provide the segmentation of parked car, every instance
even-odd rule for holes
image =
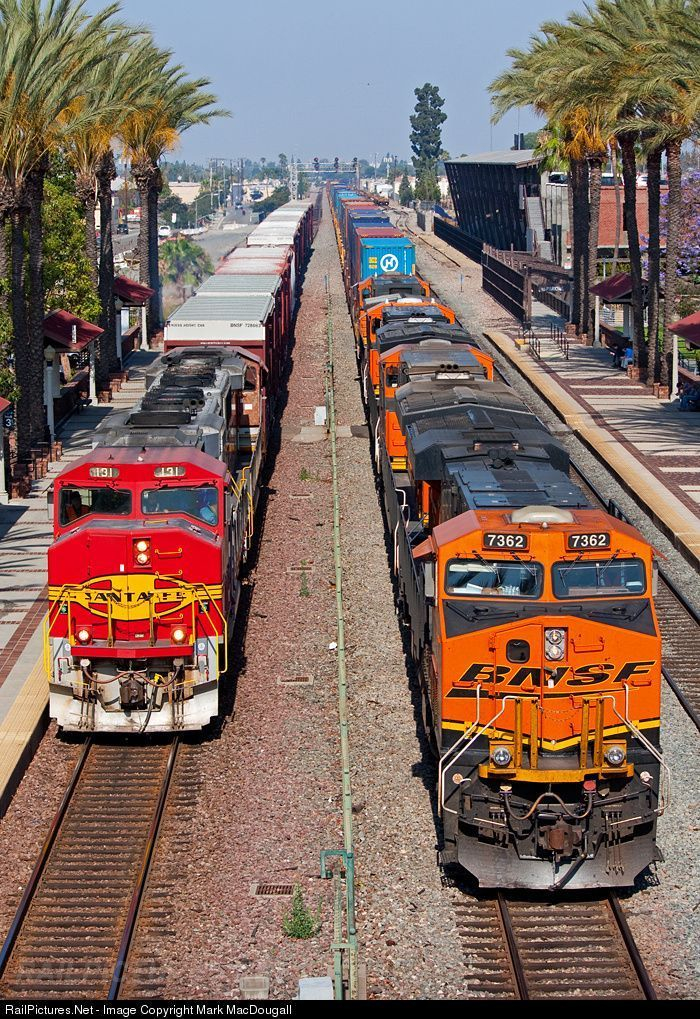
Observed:
[[[158,237],[170,237],[172,232],[170,226],[166,225],[160,225],[158,231]]]
[[[123,222],[117,224],[116,229],[116,234],[128,234],[129,231],[128,224]]]

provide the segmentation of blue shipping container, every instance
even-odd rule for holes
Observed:
[[[360,280],[386,273],[399,273],[407,275],[415,275],[415,246],[406,236],[388,238],[360,238]]]

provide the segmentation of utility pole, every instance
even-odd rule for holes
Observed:
[[[213,213],[213,162],[211,158],[210,159],[210,208]]]
[[[296,158],[293,153],[289,165],[289,182],[290,200],[297,200],[298,196],[298,168]]]

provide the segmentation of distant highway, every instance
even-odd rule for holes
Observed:
[[[242,211],[231,209],[227,213],[223,220],[218,222],[203,234],[192,238],[193,242],[201,246],[209,256],[214,264],[224,255],[242,242],[252,228],[249,210]],[[136,248],[139,231],[139,224],[129,224],[129,235],[113,234],[114,255],[117,255]]]

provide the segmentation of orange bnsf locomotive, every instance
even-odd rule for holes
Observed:
[[[370,370],[369,330],[359,331],[363,299],[372,289],[364,283],[350,297],[362,370],[371,381],[365,392],[392,545],[392,562],[400,611],[410,633],[411,652],[420,680],[424,723],[439,760],[438,802],[444,830],[443,861],[460,865],[484,887],[579,889],[630,885],[660,855],[656,845],[656,822],[668,799],[668,773],[660,751],[661,642],[654,604],[655,566],[651,547],[634,528],[591,506],[570,479],[568,452],[507,386],[493,380],[493,364],[448,317],[439,320],[426,293],[424,314],[380,323],[373,333],[376,359]]]

